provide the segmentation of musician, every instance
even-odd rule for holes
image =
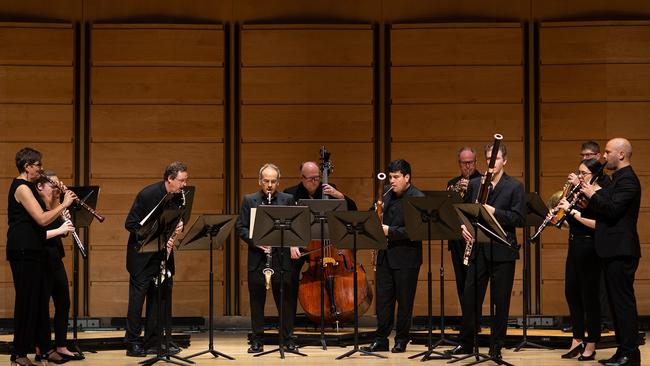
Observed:
[[[595,356],[595,347],[600,338],[601,333],[599,295],[600,280],[601,274],[600,261],[595,249],[594,235],[595,221],[593,211],[581,204],[571,207],[567,199],[562,199],[557,208],[563,209],[567,216],[566,224],[568,224],[570,232],[565,274],[565,294],[571,317],[573,340],[569,352],[563,354],[561,358],[572,358],[580,354],[578,361],[584,361],[593,360]],[[597,159],[587,159],[582,161],[578,169],[578,177],[580,181],[594,181],[594,186],[598,189],[608,183],[608,178],[603,173],[602,165]],[[557,216],[554,216],[551,222],[555,223]],[[588,334],[585,338],[585,327]]]
[[[459,192],[464,198],[470,180],[481,176],[476,167],[476,151],[471,147],[461,147],[458,152],[458,163],[460,175],[449,180],[447,184],[447,190]],[[459,301],[462,305],[462,295],[464,290],[465,280],[467,272],[467,267],[463,263],[463,258],[465,247],[465,242],[461,240],[448,240],[448,249],[450,252],[455,275],[456,284]]]
[[[40,314],[43,292],[43,279],[45,275],[45,254],[46,226],[55,221],[64,209],[70,206],[77,196],[71,191],[66,191],[62,205],[46,212],[44,201],[39,196],[35,182],[40,178],[42,154],[36,150],[26,147],[16,152],[15,161],[19,175],[12,181],[8,194],[8,224],[6,254],[7,259],[10,263],[15,292],[13,349],[10,358],[12,364],[23,365],[32,365],[28,355],[36,344],[43,353],[43,360],[62,361],[62,357],[51,348],[50,339],[37,333],[37,324]]]
[[[301,179],[300,183],[284,190],[284,192],[292,195],[296,204],[301,199],[321,199],[324,193],[334,199],[345,199],[348,211],[357,210],[356,203],[351,199],[336,189],[335,184],[322,184],[321,181],[320,170],[318,164],[312,161],[308,161],[301,164],[300,169]]]
[[[506,334],[510,301],[514,278],[515,262],[520,254],[501,244],[487,242],[474,245],[471,257],[472,262],[468,269],[462,301],[462,327],[459,339],[460,345],[451,350],[450,354],[467,354],[472,352],[474,336],[476,330],[475,317],[476,308],[480,306],[475,298],[476,292],[481,300],[485,295],[488,279],[490,280],[491,298],[495,308],[495,313],[491,324],[490,347],[490,355],[499,361]],[[507,241],[515,248],[517,244],[515,228],[523,226],[526,214],[526,199],[523,184],[505,173],[504,168],[507,163],[507,147],[502,142],[498,149],[491,182],[489,182],[486,210],[493,215],[507,234]],[[466,202],[476,202],[481,182],[480,178],[471,179],[465,198]],[[473,241],[474,229],[461,226],[463,236],[466,241]],[[489,162],[491,157],[493,144],[488,144],[485,148],[485,159]]]
[[[419,271],[422,263],[422,241],[411,241],[406,233],[403,206],[403,197],[424,197],[424,194],[411,183],[411,165],[405,160],[399,159],[390,163],[387,168],[390,184],[392,190],[384,198],[383,230],[388,242],[388,248],[384,250],[379,250],[376,259],[376,288],[377,292],[376,303],[377,319],[378,323],[374,341],[368,346],[362,349],[373,352],[380,351],[388,351],[388,337],[396,323],[396,333],[393,347],[390,352],[397,353],[405,352],[407,345],[410,340],[409,334]],[[397,311],[397,322],[394,321],[396,301],[398,306]]]
[[[84,356],[72,353],[67,347],[67,334],[70,304],[68,277],[62,260],[65,255],[62,238],[76,230],[71,221],[58,218],[46,227],[46,244],[45,275],[43,279],[44,289],[41,302],[43,318],[39,318],[37,334],[43,334],[49,339],[51,335],[49,317],[49,299],[52,298],[55,311],[53,319],[56,351],[64,360],[83,360]],[[60,205],[60,188],[49,181],[59,182],[58,177],[51,171],[44,171],[36,185],[38,192],[48,211],[53,209]],[[37,357],[42,353],[37,349]]]
[[[613,171],[611,184],[598,191],[587,182],[581,182],[581,192],[590,200],[587,207],[595,212],[596,221],[595,238],[595,247],[601,262],[613,317],[616,337],[618,345],[616,352],[610,359],[599,361],[609,366],[624,365],[641,365],[641,359],[638,347],[638,316],[633,284],[641,255],[637,225],[641,196],[640,182],[631,165],[632,146],[628,140],[623,138],[614,138],[607,142],[604,155],[606,162],[606,168]]]
[[[255,243],[250,236],[251,232],[250,221],[251,209],[263,205],[294,205],[293,196],[278,191],[280,179],[280,170],[275,164],[266,163],[259,171],[258,182],[261,190],[244,196],[236,226],[240,238],[248,244],[248,284],[252,332],[248,353],[256,353],[263,352],[264,338],[264,307],[266,299],[265,277],[263,273],[267,260],[267,253],[271,253],[271,266],[275,274],[271,277],[273,294],[278,313],[280,308],[280,269],[284,270],[283,328],[282,333],[286,350],[291,351],[296,351],[297,347],[292,337],[294,321],[296,310],[297,287],[296,283],[298,278],[294,263],[300,256],[299,247],[288,247],[284,248],[282,263],[280,263],[280,248],[266,246],[262,243]]]
[[[129,232],[127,249],[126,266],[129,273],[129,296],[125,338],[127,345],[126,355],[133,357],[144,357],[148,354],[156,354],[162,330],[159,323],[158,310],[158,295],[154,280],[160,273],[160,266],[164,256],[164,252],[139,252],[140,247],[138,231],[141,227],[140,223],[156,206],[165,196],[171,193],[178,193],[186,186],[189,175],[186,164],[176,161],[167,166],[163,175],[163,180],[145,187],[137,195],[130,210],[125,222],[125,227]],[[169,277],[159,285],[161,291],[162,309],[163,314],[171,315],[171,295],[173,280]],[[173,237],[166,242],[167,253],[171,253],[165,267],[174,274]],[[141,318],[142,308],[146,298],[147,304],[144,344],[140,343],[139,338],[142,329]],[[183,221],[180,221],[175,230],[178,235],[183,229]],[[167,202],[169,207],[178,207],[179,203],[172,200]],[[176,347],[169,347],[171,353],[181,351]]]

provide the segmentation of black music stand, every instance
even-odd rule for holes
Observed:
[[[89,247],[80,246],[74,243],[73,248],[73,321],[72,327],[73,329],[73,343],[72,347],[81,357],[85,357],[78,345],[78,334],[79,290],[79,254],[85,260],[87,259]],[[88,228],[95,217],[79,205],[73,203],[68,209],[71,215],[72,221],[75,229]],[[98,197],[100,190],[99,186],[75,186],[67,188],[74,192],[81,201],[92,207],[96,207]],[[84,263],[84,304],[87,304],[89,288],[89,268],[86,261]],[[97,351],[91,350],[91,354]]]
[[[212,354],[215,358],[221,356],[230,360],[235,360],[230,356],[215,350],[213,341],[214,295],[213,249],[222,249],[224,243],[227,239],[235,225],[236,215],[215,215],[205,214],[198,217],[182,240],[178,242],[177,250],[209,250],[209,335],[209,344],[208,349],[191,355],[185,358],[188,359],[208,353]]]
[[[285,359],[285,352],[296,354],[302,356],[308,356],[296,350],[285,350],[283,328],[284,324],[283,317],[284,306],[283,302],[284,298],[284,281],[283,253],[285,245],[285,241],[289,243],[293,246],[305,247],[310,240],[309,226],[310,220],[310,213],[308,207],[302,206],[281,206],[263,205],[257,207],[253,232],[253,240],[256,245],[260,245],[276,247],[280,247],[280,296],[278,344],[278,348],[260,353],[252,357],[258,357],[275,352],[279,352],[282,359]]]
[[[463,202],[457,192],[443,191],[429,192],[428,197],[406,197],[404,207],[404,214],[406,230],[411,240],[427,240],[428,258],[428,276],[427,280],[428,292],[428,315],[427,319],[428,335],[427,350],[409,357],[411,359],[423,356],[421,361],[436,359],[449,359],[453,358],[450,354],[434,351],[435,348],[441,345],[457,345],[458,343],[445,338],[444,311],[444,249],[443,240],[453,240],[462,238],[458,222],[458,218],[452,204]],[[440,247],[440,327],[441,333],[440,338],[434,345],[432,337],[432,281],[431,258],[431,239],[437,239],[441,240]],[[432,353],[438,355],[432,357]]]
[[[522,272],[523,270],[523,313],[522,317],[523,335],[523,339],[518,345],[514,347],[514,352],[519,352],[522,348],[527,347],[550,350],[552,348],[528,341],[527,337],[528,321],[528,314],[530,307],[530,256],[529,245],[534,242],[539,245],[540,241],[539,235],[533,242],[530,237],[530,227],[537,227],[541,225],[549,211],[539,195],[535,192],[529,192],[527,195],[527,213],[524,230],[524,235],[525,241],[523,249],[523,256],[524,258]]]
[[[187,222],[191,213],[194,193],[194,187],[184,187],[184,193],[167,193],[156,206],[140,223],[142,227],[137,233],[145,239],[138,241],[140,245],[139,252],[163,252],[162,264],[167,268],[167,254],[166,247],[167,239],[171,237],[180,221]],[[171,338],[171,295],[168,301],[166,314],[162,314],[162,293],[163,289],[162,278],[159,278],[157,295],[159,324],[164,324],[164,342],[165,348],[163,348],[163,336],[159,336],[158,352],[156,356],[138,363],[145,366],[149,366],[161,361],[172,363],[177,365],[184,366],[183,362],[193,364],[191,360],[172,354],[170,350]],[[171,360],[173,358],[180,361]]]
[[[311,213],[311,236],[312,240],[321,240],[320,252],[321,256],[321,261],[325,256],[324,249],[325,245],[322,241],[330,238],[327,222],[327,212],[336,211],[347,211],[347,204],[345,199],[301,199],[297,202],[299,206],[308,206]],[[325,288],[327,285],[331,292],[334,283],[330,280],[326,286],[325,272],[321,262],[320,267],[321,271],[320,288],[320,292],[321,296],[320,301],[321,320],[320,329],[320,343],[323,350],[327,350],[327,346],[325,338],[324,328],[325,318],[324,300],[325,296]],[[336,311],[336,305],[334,301],[334,297],[330,295],[330,314]]]
[[[486,210],[482,204],[474,203],[464,203],[462,204],[455,204],[456,212],[465,226],[474,230],[473,236],[475,243],[473,252],[476,252],[476,247],[480,243],[496,243],[515,251],[519,249],[512,246],[506,239],[506,234],[494,217]],[[474,349],[472,353],[450,361],[447,363],[453,363],[473,357],[477,360],[466,366],[479,364],[488,361],[492,361],[500,365],[512,366],[510,363],[479,352],[478,337],[478,332],[474,329]],[[474,319],[474,327],[478,324],[478,316],[482,304],[478,303],[478,272],[475,268],[474,273],[474,300],[475,304]],[[491,296],[490,301],[494,301]]]
[[[341,355],[336,358],[338,360],[349,357],[358,352],[364,355],[369,355],[381,358],[388,358],[385,356],[360,349],[358,343],[358,295],[357,272],[357,249],[385,249],[388,245],[381,225],[375,212],[371,211],[342,211],[340,212],[331,212],[327,213],[327,218],[330,228],[331,239],[336,242],[339,247],[353,250],[353,260],[352,267],[355,268],[353,277],[354,287],[353,297],[354,305],[354,346],[352,350]]]

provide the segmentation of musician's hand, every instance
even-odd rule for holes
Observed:
[[[273,247],[267,246],[257,246],[261,249],[266,253],[270,253],[272,248]]]
[[[181,233],[183,231],[184,225],[182,220],[180,220],[176,227],[175,232],[177,235]]]
[[[75,193],[73,191],[69,190],[68,189],[65,193],[63,201],[62,206],[66,208],[71,206],[74,201],[77,197]]]
[[[75,232],[75,228],[73,224],[70,220],[66,220],[57,230],[58,230],[58,235],[63,236],[67,235],[71,232]]]
[[[463,178],[461,178],[459,182],[460,182],[459,186],[463,191],[467,191],[468,186],[469,182],[469,179]]]
[[[387,225],[382,225],[383,231],[385,236],[387,237],[389,234],[389,226]]]
[[[167,241],[166,248],[167,246],[167,251],[168,255],[172,251],[174,246],[174,241],[176,241],[172,238],[171,238]]]
[[[573,173],[570,173],[568,177],[568,181],[570,181],[573,186],[576,186],[580,184],[580,180],[577,174]]]
[[[564,198],[558,203],[557,207],[566,211],[570,207],[570,203]]]
[[[546,217],[552,224],[556,224],[557,222],[557,216],[554,214],[558,212],[554,210],[553,212],[549,212]]]
[[[495,211],[495,208],[494,207],[490,205],[485,204],[483,205],[484,207],[490,214],[494,215]]]
[[[299,248],[300,247],[296,247],[292,246],[291,248],[290,246],[291,258],[292,259],[296,259],[300,258],[301,254]]]
[[[582,181],[581,184],[580,192],[586,196],[589,199],[594,195],[596,191],[594,186],[585,181]]]
[[[461,225],[461,232],[464,240],[467,241],[473,241],[473,237],[465,225]]]
[[[337,190],[333,187],[328,184],[323,184],[323,193],[331,196],[337,199],[342,199],[345,197],[344,196],[341,192]]]

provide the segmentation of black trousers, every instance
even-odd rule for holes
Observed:
[[[468,266],[463,265],[463,260],[466,242],[462,241],[452,240],[448,244],[451,256],[455,277],[457,291],[459,302],[462,308],[463,295],[467,273]]]
[[[67,346],[67,330],[69,315],[70,303],[68,283],[68,279],[63,263],[60,259],[57,261],[48,263],[44,267],[42,279],[42,292],[39,297],[39,316],[36,328],[36,340],[37,344],[49,345],[51,341],[51,335],[49,311],[50,298],[52,298],[55,310],[54,319],[55,341],[56,347],[63,347]],[[45,348],[43,352],[48,351]]]
[[[489,262],[481,250],[470,264],[466,279],[463,297],[462,310],[462,327],[459,339],[462,345],[466,347],[473,347],[474,335],[478,325],[475,321],[475,314],[477,320],[480,320],[480,311],[486,291],[489,279],[491,292],[490,300],[494,307],[494,316],[491,323],[490,345],[498,348],[502,347],[506,336],[508,316],[515,271],[515,261],[497,262]],[[478,293],[478,300],[474,299]],[[475,283],[475,271],[477,280]]]
[[[608,296],[614,324],[616,338],[618,345],[617,354],[624,356],[633,356],[638,354],[638,318],[636,302],[633,284],[634,284],[635,273],[638,267],[639,262],[639,258],[631,257],[614,257],[612,258],[603,258],[601,262],[604,273]]]
[[[565,296],[570,312],[574,339],[580,339],[586,342],[597,342],[601,339],[599,292],[601,274],[600,261],[595,249],[593,238],[575,238],[570,240],[566,262],[565,277]],[[588,335],[585,339],[585,328]]]
[[[414,302],[417,286],[418,275],[420,268],[392,269],[388,266],[388,261],[384,260],[382,263],[378,264],[376,274],[376,305],[377,321],[376,340],[380,342],[386,342],[395,324],[396,329],[395,342],[405,342],[410,340],[409,334],[411,325]],[[397,302],[397,319],[395,323],[395,306]]]
[[[125,341],[130,345],[141,343],[139,337],[142,330],[142,310],[145,300],[147,304],[146,311],[146,322],[144,338],[144,346],[148,348],[156,346],[159,342],[162,331],[167,322],[171,321],[171,302],[172,296],[173,278],[168,278],[163,282],[161,286],[156,287],[153,281],[154,276],[159,275],[160,263],[152,259],[141,273],[136,276],[131,275],[129,281],[129,300],[127,313]],[[161,309],[163,317],[159,317],[158,312],[158,293],[160,289]]]
[[[261,268],[253,271],[248,271],[248,284],[250,308],[251,322],[253,336],[252,341],[264,343],[264,310],[266,299],[265,279]],[[291,270],[285,271],[283,275],[283,289],[284,293],[283,304],[283,326],[282,333],[285,341],[290,339],[293,333],[294,323],[297,308],[298,286],[298,272],[295,267]],[[280,309],[280,272],[279,268],[274,268],[274,273],[271,278],[273,296],[279,315]]]
[[[17,260],[10,262],[15,292],[14,321],[13,355],[21,357],[33,352],[34,346],[38,346],[44,352],[50,350],[49,332],[46,337],[37,328],[38,323],[43,321],[44,316],[49,322],[49,313],[43,315],[43,280],[45,263],[34,260]]]

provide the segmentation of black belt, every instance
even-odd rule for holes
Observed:
[[[577,235],[571,234],[569,238],[570,240],[577,239],[586,239],[593,238],[593,236],[591,235]]]

